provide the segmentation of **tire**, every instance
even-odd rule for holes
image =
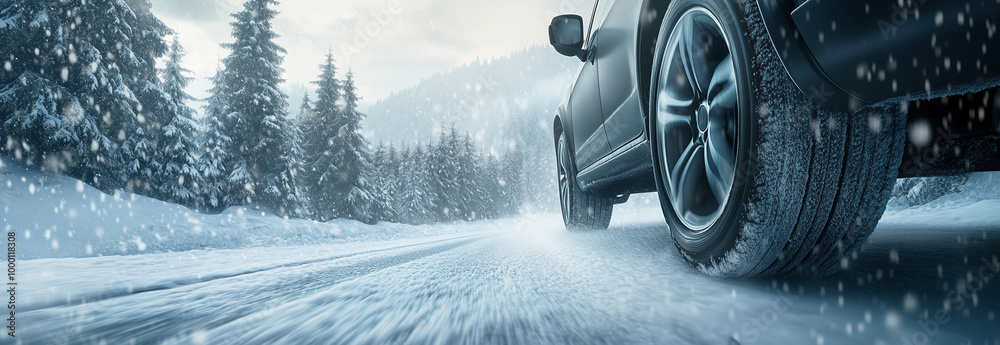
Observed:
[[[576,178],[577,172],[573,157],[570,153],[565,134],[561,133],[557,143],[557,168],[560,191],[560,205],[565,226],[569,231],[603,230],[608,228],[612,214],[613,206],[613,200],[599,195],[582,190]]]
[[[821,110],[797,89],[785,71],[766,32],[755,0],[674,0],[667,11],[657,40],[651,85],[648,127],[661,206],[677,249],[688,262],[709,275],[736,278],[788,275],[819,276],[831,274],[848,265],[850,257],[871,234],[883,213],[896,178],[903,151],[906,114],[898,104],[869,106],[851,114]]]

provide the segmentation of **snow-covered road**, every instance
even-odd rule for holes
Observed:
[[[566,233],[556,215],[488,223],[495,228],[466,233],[389,241],[85,258],[24,260],[16,339],[23,344],[155,343],[254,344],[386,344],[581,343],[730,344],[938,344],[1000,342],[1000,329],[995,315],[1000,305],[1000,281],[986,280],[1000,265],[1000,201],[982,202],[937,210],[889,212],[867,246],[845,272],[823,279],[738,281],[710,279],[684,263],[675,250],[656,210],[621,212],[607,232]]]

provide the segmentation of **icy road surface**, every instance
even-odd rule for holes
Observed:
[[[1000,254],[1000,201],[983,201],[954,208],[894,211],[887,214],[873,238],[845,273],[816,280],[723,281],[704,276],[683,262],[674,249],[658,210],[619,213],[608,231],[588,233],[565,232],[558,216],[531,217],[505,222],[505,226],[472,233],[379,242],[231,250],[219,250],[109,257],[23,260],[17,341],[23,344],[155,343],[182,344],[524,344],[544,343],[567,344],[912,344],[999,343],[1000,335],[996,314],[1000,305],[1000,281],[979,278],[994,275]]]

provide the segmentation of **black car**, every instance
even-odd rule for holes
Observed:
[[[656,192],[676,246],[684,258],[703,272],[722,277],[830,274],[849,264],[852,254],[867,240],[883,213],[897,178],[1000,170],[1000,103],[993,88],[1000,85],[1000,15],[1000,2],[993,0],[945,1],[905,0],[598,0],[588,26],[578,14],[555,17],[549,29],[549,40],[559,53],[582,60],[573,85],[555,114],[553,135],[557,156],[563,220],[570,230],[607,229],[614,206],[635,193]]]

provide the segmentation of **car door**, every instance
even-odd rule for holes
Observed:
[[[635,65],[635,48],[640,4],[639,0],[622,0],[608,1],[602,2],[615,5],[599,6],[594,23],[600,23],[595,31],[596,41],[600,43],[596,57],[599,68],[599,81],[601,88],[601,103],[605,120],[604,127],[612,150],[620,148],[641,135],[645,129],[637,83],[633,80],[636,74]]]
[[[577,80],[569,100],[569,107],[572,114],[574,142],[577,166],[581,170],[597,161],[611,152],[611,148],[604,127],[604,121],[603,108],[601,99],[598,63],[597,59],[589,59],[582,63],[578,71]],[[584,47],[589,50],[598,49],[598,37],[594,35],[595,24],[592,19],[587,41]],[[604,5],[613,1],[611,0],[603,0],[595,4],[594,15]],[[592,51],[590,57],[596,57],[596,51]]]

